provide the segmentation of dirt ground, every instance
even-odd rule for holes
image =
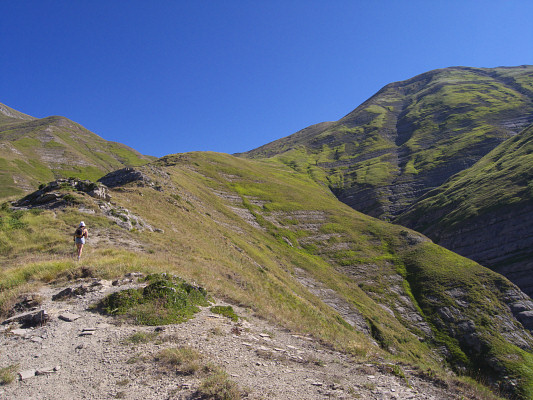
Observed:
[[[125,279],[114,287],[111,282],[88,278],[69,285],[72,289],[82,285],[91,289],[86,293],[55,302],[51,298],[66,287],[45,286],[38,293],[42,300],[38,308],[32,311],[46,310],[50,318],[44,325],[22,330],[18,323],[0,325],[0,368],[16,364],[19,374],[16,380],[0,387],[0,400],[61,399],[200,399],[197,390],[204,378],[200,375],[183,375],[162,367],[156,356],[162,349],[186,346],[193,348],[203,355],[203,360],[217,365],[226,371],[230,379],[241,388],[243,399],[377,399],[452,399],[461,397],[403,367],[404,377],[400,377],[391,365],[385,363],[357,362],[348,356],[325,347],[313,339],[294,334],[253,316],[249,311],[233,306],[240,318],[239,323],[210,312],[209,307],[204,308],[187,322],[158,328],[117,323],[117,319],[88,310],[89,306],[113,291],[138,285],[134,279]],[[148,333],[150,338],[146,343],[133,343],[131,337],[138,332]]]

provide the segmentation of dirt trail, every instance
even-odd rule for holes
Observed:
[[[24,330],[15,324],[0,325],[0,367],[18,364],[18,371],[29,376],[0,387],[0,399],[20,400],[39,399],[107,399],[117,398],[150,400],[155,399],[193,399],[202,377],[178,375],[174,372],[165,371],[155,359],[155,355],[165,348],[184,346],[192,347],[201,353],[206,361],[222,367],[247,394],[242,397],[252,399],[405,399],[447,399],[460,398],[404,369],[405,379],[395,375],[392,366],[386,364],[360,363],[343,354],[324,347],[312,339],[296,335],[253,316],[246,310],[234,307],[237,314],[244,318],[236,323],[227,318],[211,313],[207,306],[186,323],[166,326],[147,343],[135,344],[127,340],[136,332],[154,333],[155,328],[116,323],[114,318],[89,311],[88,307],[110,292],[132,286],[134,282],[112,287],[111,282],[87,279],[68,286],[74,288],[82,284],[86,286],[94,285],[90,292],[61,301],[52,301],[52,297],[65,287],[44,286],[40,291],[43,301],[37,310],[45,309],[51,318],[44,326]],[[35,375],[35,371],[41,371],[43,375]],[[66,321],[69,316],[76,320]]]

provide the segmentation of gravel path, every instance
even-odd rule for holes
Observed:
[[[143,327],[117,323],[115,319],[88,310],[89,306],[110,292],[137,284],[124,279],[119,286],[112,286],[111,282],[87,279],[69,287],[75,288],[82,284],[92,289],[87,293],[61,301],[52,301],[51,297],[65,288],[46,286],[39,293],[43,300],[37,311],[44,308],[51,318],[44,326],[22,330],[16,323],[0,325],[0,367],[16,364],[21,375],[14,382],[0,387],[0,399],[108,399],[117,398],[150,400],[155,399],[190,399],[199,398],[196,392],[203,378],[195,375],[183,376],[162,367],[155,357],[163,348],[187,346],[195,349],[203,355],[203,360],[222,367],[250,399],[415,399],[447,399],[460,398],[449,393],[443,388],[417,377],[413,371],[403,369],[407,379],[396,376],[391,365],[383,363],[359,363],[344,354],[325,348],[313,339],[296,335],[251,315],[246,310],[234,307],[238,315],[245,318],[236,323],[224,317],[213,314],[205,307],[190,321],[180,324],[166,326],[155,334],[155,327]],[[131,343],[132,334],[145,332],[151,338],[145,343]]]

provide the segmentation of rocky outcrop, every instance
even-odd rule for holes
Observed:
[[[85,193],[94,198],[106,201],[111,199],[107,189],[104,185],[86,180],[72,179],[59,179],[42,186],[36,191],[26,196],[20,200],[14,203],[14,207],[27,207],[54,208],[69,202],[68,197],[66,198],[70,191],[75,191]]]
[[[110,188],[114,188],[125,185],[129,183],[136,182],[148,184],[152,183],[152,180],[145,174],[138,169],[130,168],[124,168],[111,172],[97,181],[101,183]]]
[[[475,261],[505,276],[517,285],[529,296],[533,298],[533,232],[531,228],[533,224],[533,202],[526,202],[500,208],[456,224],[453,229],[441,230],[439,225],[432,225],[422,232],[434,240],[438,244]]]

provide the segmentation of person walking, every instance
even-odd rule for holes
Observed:
[[[88,238],[88,231],[85,225],[84,221],[81,221],[79,225],[74,234],[74,239],[77,249],[77,260],[79,261],[81,257],[82,251],[87,238]]]

